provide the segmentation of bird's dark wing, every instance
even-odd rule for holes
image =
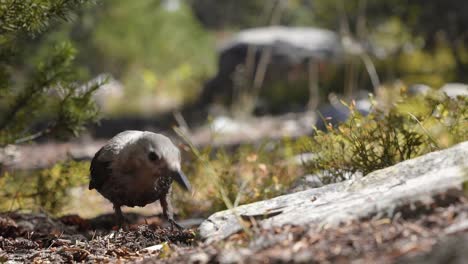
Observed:
[[[99,155],[103,152],[103,148],[101,148],[95,155],[91,162],[90,169],[90,179],[89,190],[96,189],[100,189],[104,183],[110,176],[112,172],[112,170],[110,167],[111,161],[105,161],[99,160]]]

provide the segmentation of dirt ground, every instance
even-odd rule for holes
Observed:
[[[93,262],[113,262],[117,260],[135,261],[154,256],[159,256],[170,249],[169,245],[183,247],[194,245],[195,241],[195,230],[188,229],[180,230],[162,226],[162,220],[156,217],[147,220],[143,223],[139,222],[136,217],[126,217],[129,220],[138,224],[131,224],[124,230],[109,229],[109,223],[113,219],[111,215],[85,220],[75,214],[54,219],[44,214],[32,214],[10,213],[0,215],[0,262],[11,261],[26,263],[46,263]],[[156,251],[148,247],[161,244],[161,248]]]
[[[187,128],[184,130],[191,142],[195,145],[201,147],[209,145],[213,147],[223,147],[235,146],[242,144],[248,144],[270,139],[277,139],[286,137],[293,138],[309,134],[313,131],[312,125],[316,119],[315,113],[307,112],[302,113],[291,113],[278,116],[272,116],[256,117],[245,120],[235,120],[225,117],[216,118],[211,125],[207,124],[190,130]],[[34,143],[22,145],[9,145],[4,149],[0,149],[0,172],[3,170],[31,170],[44,168],[48,168],[59,162],[71,159],[74,160],[91,160],[95,153],[105,144],[108,139],[99,138],[99,139],[94,138],[90,135],[83,135],[79,138],[76,138],[68,142],[45,141],[41,143]],[[183,142],[182,138],[176,135],[174,131],[171,130],[162,132],[168,136],[183,149],[189,149],[183,147]],[[143,130],[159,131],[148,127]],[[115,134],[122,131],[118,130]]]
[[[311,225],[306,227],[288,226],[272,230],[253,230],[254,235],[239,234],[232,236],[225,242],[215,245],[205,245],[194,248],[185,248],[178,251],[170,258],[166,262],[188,263],[198,260],[206,260],[213,262],[274,263],[288,263],[292,262],[315,263],[391,263],[410,262],[437,249],[443,248],[443,242],[448,238],[462,236],[468,241],[468,201],[466,197],[448,197],[438,197],[434,203],[425,205],[412,205],[401,209],[392,217],[376,217],[365,220],[348,222],[338,227],[331,227]],[[441,261],[436,263],[467,263],[465,262],[455,262],[456,255],[455,250],[465,252],[462,260],[468,261],[468,245],[455,245],[441,257]],[[436,244],[442,241],[442,245]]]
[[[167,227],[160,227],[164,221],[157,217],[141,219],[133,218],[129,231],[108,229],[110,220],[105,217],[86,220],[74,215],[53,219],[44,214],[29,214],[13,213],[0,215],[0,262],[10,261],[42,263],[47,262],[109,262],[122,261],[152,263],[219,263],[282,263],[286,262],[327,263],[405,263],[420,259],[424,263],[424,255],[442,248],[446,239],[461,237],[468,241],[468,199],[463,195],[446,194],[435,198],[431,204],[409,205],[399,209],[391,216],[377,216],[343,224],[338,227],[332,227],[312,225],[306,226],[286,226],[272,230],[258,230],[254,225],[250,229],[251,234],[239,233],[220,243],[206,244],[199,240],[196,234],[196,229],[172,230]],[[441,253],[440,260],[433,263],[464,263],[454,262],[455,250],[468,253],[465,243],[456,243],[449,247],[448,253]]]

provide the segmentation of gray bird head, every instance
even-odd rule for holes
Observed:
[[[133,151],[128,151],[129,155],[136,155],[133,158],[137,159],[143,167],[153,171],[167,170],[170,176],[185,190],[190,191],[191,187],[187,178],[181,169],[181,158],[179,149],[175,146],[169,138],[163,135],[150,132],[144,132],[138,137],[137,137],[132,145]]]

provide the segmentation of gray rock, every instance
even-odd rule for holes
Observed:
[[[448,83],[444,85],[439,89],[443,92],[448,96],[452,98],[456,98],[458,96],[468,96],[468,84],[458,83]]]
[[[222,146],[235,145],[245,143],[256,143],[268,138],[273,139],[278,139],[286,137],[291,137],[293,138],[312,133],[314,128],[310,125],[317,121],[317,116],[313,111],[300,113],[290,113],[278,116],[271,116],[255,117],[237,120],[224,116],[215,118],[209,126],[204,126],[198,129],[193,130],[191,134],[191,140],[197,145],[207,145]],[[291,162],[295,162],[293,159]]]
[[[458,215],[457,219],[459,219],[456,221],[444,230],[444,233],[448,235],[454,234],[460,232],[467,231],[468,229],[468,212],[462,212]]]
[[[292,188],[291,188],[289,193],[302,191],[310,189],[317,188],[321,187],[325,185],[322,180],[325,176],[327,171],[323,171],[315,174],[308,174],[301,177],[292,184]],[[345,172],[344,174],[343,172],[344,179],[349,180],[356,180],[363,177],[363,176],[362,172],[357,172],[353,173],[349,172]]]
[[[290,60],[299,62],[304,59],[308,58],[329,59],[341,58],[343,51],[339,37],[335,32],[324,29],[314,28],[296,27],[272,26],[270,27],[254,28],[241,31],[233,38],[223,45],[220,52],[225,52],[241,45],[261,47],[272,47],[274,51],[274,55],[279,56],[281,55],[289,58]]]
[[[303,225],[312,223],[327,226],[333,226],[345,221],[357,219],[379,213],[391,214],[395,208],[412,202],[430,200],[433,195],[455,188],[460,188],[468,165],[468,142],[464,142],[451,148],[427,154],[369,174],[365,177],[352,179],[344,182],[329,185],[322,187],[281,196],[268,200],[240,206],[233,209],[215,213],[200,225],[200,236],[209,242],[221,240],[241,230],[241,225],[239,221],[248,221],[252,219],[262,228],[269,228],[282,226],[287,224],[298,225]]]
[[[416,95],[425,95],[432,91],[432,88],[429,86],[425,84],[413,84],[408,87],[408,94],[411,95],[415,96]]]
[[[189,263],[193,263],[204,264],[209,262],[210,261],[210,257],[207,253],[203,252],[199,252],[197,253],[191,254],[189,258]]]
[[[191,218],[187,219],[179,220],[178,223],[181,226],[185,228],[190,228],[199,226],[204,220],[203,218]]]
[[[218,71],[216,75],[205,84],[197,102],[197,109],[216,102],[229,107],[239,92],[237,84],[247,81],[248,76],[256,73],[249,73],[246,65],[248,61],[252,61],[252,71],[258,68],[263,54],[269,54],[268,65],[263,86],[267,89],[276,82],[285,80],[290,73],[308,76],[307,67],[307,61],[313,61],[325,66],[331,64],[342,62],[344,58],[344,52],[339,35],[333,31],[317,28],[299,27],[269,26],[242,30],[224,43],[219,50]],[[301,101],[290,102],[286,105],[282,104],[280,108],[272,104],[267,96],[259,95],[258,102],[263,102],[255,106],[258,113],[284,112],[286,110],[302,111],[306,109]],[[307,90],[307,85],[302,88]]]
[[[0,164],[9,164],[17,162],[21,157],[21,153],[16,145],[8,145],[0,149]]]
[[[238,249],[232,249],[224,250],[221,255],[220,253],[219,259],[219,263],[224,264],[240,263],[244,263],[243,260],[244,259],[248,256],[252,255],[252,254],[251,250],[244,248],[240,248]]]
[[[436,264],[443,263],[458,264],[462,264],[467,263],[468,259],[468,234],[461,234],[454,236],[448,237],[443,239],[436,244],[430,252],[415,257],[405,258],[400,261],[401,263],[422,264]]]
[[[320,176],[315,174],[307,174],[298,179],[293,185],[291,192],[295,192],[302,191],[309,189],[318,188],[323,186],[324,185],[320,178]]]
[[[290,164],[301,165],[311,162],[312,162],[317,158],[317,154],[313,153],[301,153],[301,154],[293,156],[293,157],[288,160],[288,161]]]

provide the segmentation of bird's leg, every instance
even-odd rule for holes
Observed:
[[[123,215],[121,210],[121,206],[114,204],[114,208],[117,224],[119,228],[123,228],[126,229],[125,223],[125,219]]]
[[[167,219],[170,224],[171,228],[171,230],[174,230],[174,227],[178,228],[179,230],[184,229],[179,225],[177,224],[173,217],[173,209],[170,201],[167,196],[168,195],[164,195],[161,199],[160,197],[160,203],[162,207],[164,217]]]

